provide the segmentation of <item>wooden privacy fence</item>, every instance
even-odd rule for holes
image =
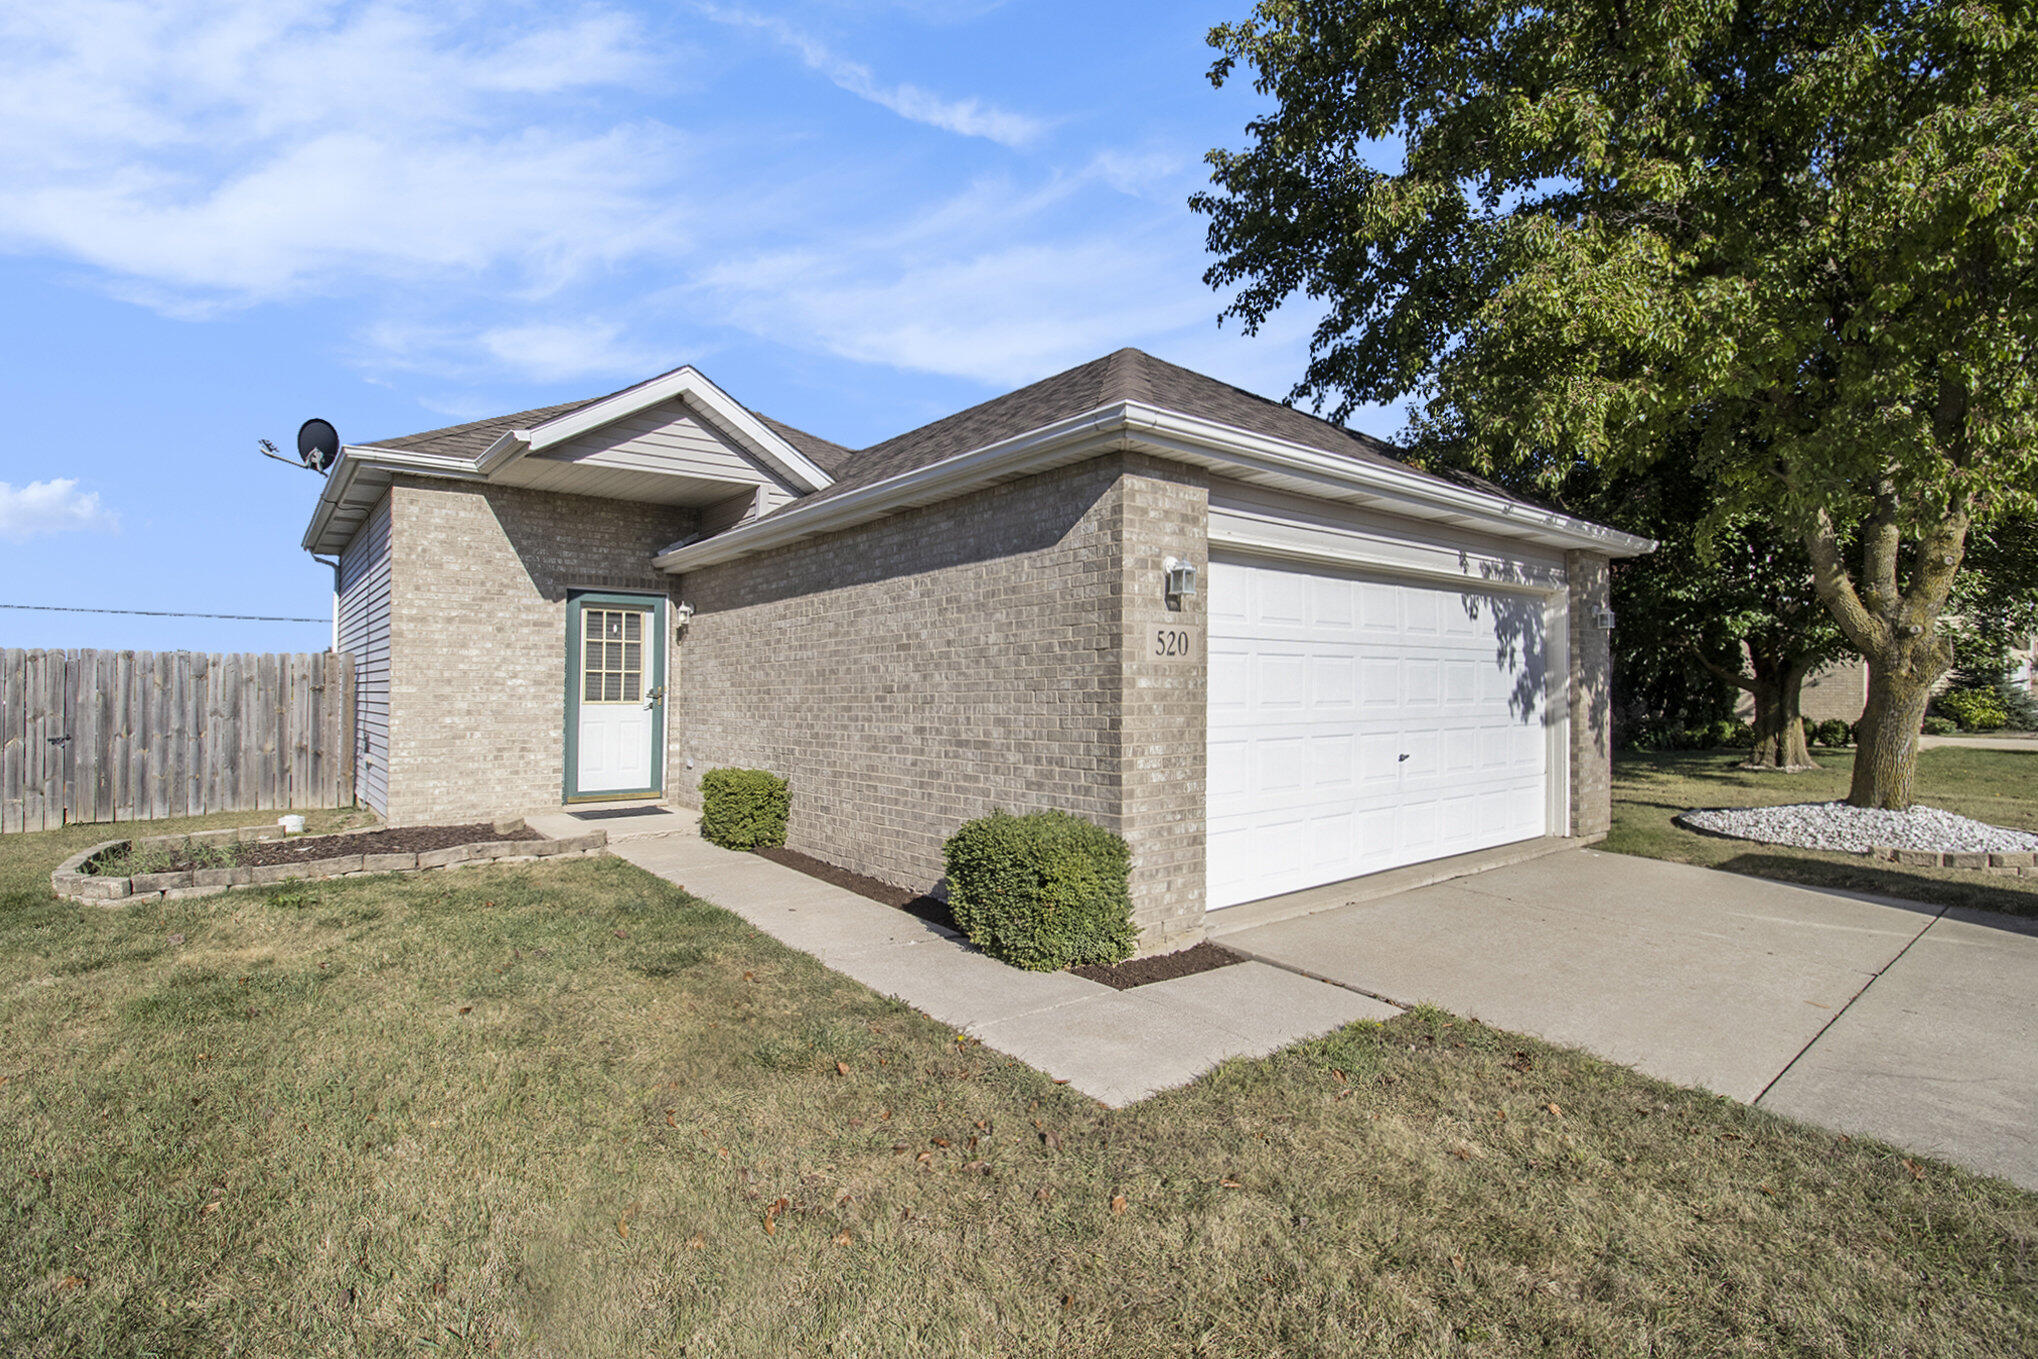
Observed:
[[[348,653],[226,654],[0,649],[0,832],[54,828],[68,823],[140,820],[215,812],[346,806],[353,802],[354,666]]]

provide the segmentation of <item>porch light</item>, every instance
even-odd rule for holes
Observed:
[[[1196,577],[1196,568],[1193,564],[1170,557],[1164,561],[1165,579],[1164,592],[1171,600],[1195,596],[1197,592]]]
[[[1616,616],[1612,608],[1607,606],[1601,606],[1594,611],[1593,620],[1597,627],[1603,630],[1611,631],[1616,625]]]
[[[695,612],[694,606],[688,603],[681,602],[674,608],[675,632],[675,641],[683,633]]]

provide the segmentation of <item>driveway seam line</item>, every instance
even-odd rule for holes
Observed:
[[[1768,1094],[1852,1007],[1889,969],[1895,966],[1926,933],[1944,918],[1947,907],[1941,907],[1901,949],[1872,973],[1858,990],[1818,1030],[1789,1062],[1771,1078],[1749,1103],[1749,1107],[1758,1107]]]
[[[1222,946],[1228,950],[1294,975],[1373,999],[1405,1011],[1413,1008],[1409,1004],[1337,979],[1312,972],[1279,959],[1255,952],[1249,949],[1227,944]]]

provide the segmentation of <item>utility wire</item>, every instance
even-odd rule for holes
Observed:
[[[0,603],[0,609],[77,613],[209,619],[219,620],[306,623],[330,623],[330,617],[301,617],[263,616],[117,609]]]

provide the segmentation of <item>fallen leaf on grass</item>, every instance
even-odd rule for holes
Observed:
[[[1562,1117],[1562,1111],[1559,1105],[1555,1102],[1551,1102],[1546,1106],[1549,1113],[1554,1116],[1558,1117]]]
[[[1468,1148],[1462,1145],[1452,1148],[1452,1153],[1457,1159],[1464,1160],[1470,1159],[1472,1154]]]
[[[1238,1189],[1243,1188],[1242,1182],[1228,1178],[1224,1178],[1219,1181],[1219,1187],[1230,1189]]]
[[[930,1139],[931,1145],[940,1148],[946,1148],[951,1145],[950,1140],[944,1137],[934,1137]]]
[[[845,1077],[849,1075],[851,1070],[849,1066],[846,1062],[838,1060],[834,1065],[838,1074]]]
[[[217,1211],[221,1205],[217,1200],[204,1203],[199,1210],[200,1217]]]
[[[980,1160],[967,1162],[962,1169],[968,1173],[990,1174],[990,1167],[987,1162]]]
[[[1113,1196],[1110,1202],[1110,1211],[1115,1216],[1123,1215],[1127,1208],[1127,1199],[1123,1194]]]
[[[1051,1130],[1043,1130],[1040,1134],[1041,1141],[1047,1150],[1057,1152],[1062,1150],[1063,1144],[1060,1133]]]
[[[1924,1169],[1912,1160],[1905,1158],[1902,1163],[1911,1173],[1914,1179],[1922,1181],[1924,1177]]]
[[[898,1142],[893,1144],[892,1150],[895,1155],[903,1155],[911,1150],[910,1144],[903,1142]]]
[[[666,1121],[670,1127],[677,1128],[676,1117],[676,1109],[668,1108],[665,1112]]]
[[[472,1005],[459,1007],[458,1014],[462,1015],[466,1015],[471,1013],[473,1009]]]
[[[852,1240],[851,1233],[846,1229],[837,1233],[833,1239],[833,1244],[840,1246],[847,1246],[851,1244]]]
[[[613,931],[614,938],[622,939],[627,939],[629,935],[622,929],[618,928]]]
[[[627,1215],[618,1219],[617,1226],[617,1232],[620,1238],[627,1239],[628,1235]]]
[[[686,1248],[690,1250],[701,1250],[705,1248],[706,1244],[704,1237],[700,1235],[696,1234],[686,1242]]]
[[[87,1278],[73,1275],[67,1277],[59,1283],[58,1289],[67,1291],[82,1287],[89,1282]]]
[[[1037,1202],[1046,1203],[1051,1201],[1053,1197],[1053,1192],[1045,1186],[1036,1190],[1035,1198]]]

